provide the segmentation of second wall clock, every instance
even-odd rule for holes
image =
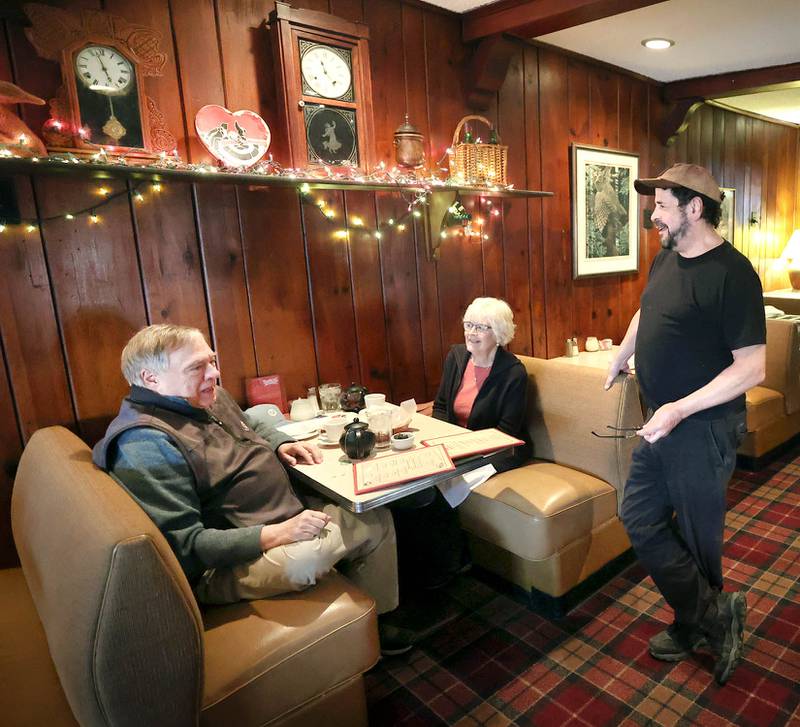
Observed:
[[[375,165],[374,152],[371,76],[369,61],[369,32],[366,25],[349,21],[321,12],[295,9],[286,3],[276,2],[268,21],[271,34],[276,71],[276,84],[288,141],[291,167],[300,168],[321,164],[336,166],[351,166],[367,171]]]

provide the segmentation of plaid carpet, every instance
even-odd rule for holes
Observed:
[[[401,725],[489,725],[498,727],[508,725],[718,725],[767,726],[800,725],[800,447],[756,474],[737,470],[729,488],[724,571],[726,590],[745,590],[749,607],[743,660],[725,688],[713,681],[713,658],[705,653],[675,664],[657,661],[648,655],[647,639],[671,621],[672,613],[638,563],[631,565],[560,621],[550,621],[528,610],[525,605],[476,578],[462,575],[446,594],[459,606],[459,616],[405,656],[383,659],[366,677],[371,726]]]

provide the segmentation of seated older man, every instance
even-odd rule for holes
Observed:
[[[307,588],[337,564],[340,570],[375,599],[379,614],[395,609],[398,602],[396,547],[391,515],[380,508],[357,516],[323,500],[299,500],[281,463],[321,462],[319,448],[292,440],[249,410],[246,414],[216,382],[219,375],[215,355],[198,329],[161,323],[144,328],[133,336],[122,352],[122,371],[131,388],[102,440],[94,447],[93,460],[123,485],[164,534],[201,602],[218,604],[267,597]],[[385,652],[398,653],[411,647],[404,644],[383,644]]]

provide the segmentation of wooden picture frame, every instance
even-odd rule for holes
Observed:
[[[638,176],[638,155],[624,151],[574,144],[572,148],[571,179],[573,219],[573,278],[639,271],[639,243],[638,196],[634,188],[634,181]]]

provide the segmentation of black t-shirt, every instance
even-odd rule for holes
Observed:
[[[687,396],[708,383],[733,362],[732,351],[743,347],[766,343],[766,328],[761,283],[749,260],[726,241],[722,244],[695,258],[686,258],[671,250],[662,250],[653,261],[647,286],[641,298],[641,311],[636,340],[635,361],[637,378],[646,403],[653,409]],[[699,419],[710,419],[744,409],[745,399],[743,394],[730,401],[694,414]]]

